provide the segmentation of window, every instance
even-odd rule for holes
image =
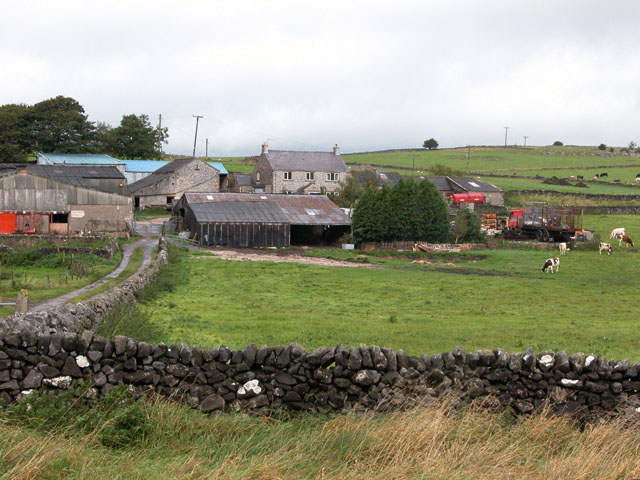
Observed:
[[[256,175],[256,182],[260,182],[260,172],[257,172]]]
[[[292,172],[284,172],[283,175],[284,180],[292,180]]]
[[[175,197],[176,196],[167,196],[166,199],[166,203],[167,205],[171,205]]]
[[[327,173],[327,181],[338,181],[338,173],[330,172],[332,173]]]
[[[306,172],[306,180],[309,181],[313,181],[314,179],[314,172]]]

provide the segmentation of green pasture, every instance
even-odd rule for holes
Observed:
[[[530,346],[539,351],[547,349],[592,352],[618,358],[640,359],[640,333],[635,326],[640,300],[631,281],[640,261],[637,249],[616,247],[613,256],[599,255],[597,251],[576,247],[562,258],[559,274],[544,274],[539,270],[547,257],[558,255],[555,250],[520,248],[482,251],[484,258],[436,259],[429,265],[393,262],[380,268],[323,267],[289,263],[223,261],[205,254],[195,255],[171,250],[175,260],[163,275],[176,278],[173,286],[143,301],[130,319],[140,331],[152,332],[149,340],[188,344],[208,348],[223,344],[239,349],[248,343],[275,345],[296,342],[309,349],[324,345],[368,343],[403,349],[412,354],[448,351],[459,345],[468,350],[501,347],[511,351],[521,351]],[[598,220],[601,229],[621,224],[602,217]],[[125,320],[112,333],[127,333]]]
[[[502,171],[507,172],[514,169],[536,169],[548,167],[574,167],[578,168],[586,166],[610,165],[619,166],[636,164],[640,163],[639,158],[614,154],[600,151],[595,147],[557,147],[546,146],[526,148],[500,147],[471,147],[469,157],[467,148],[462,148],[435,150],[425,150],[373,153],[342,154],[345,162],[384,165],[392,165],[411,168],[415,165],[415,169],[426,169],[438,162],[460,170],[481,171]]]
[[[636,195],[640,194],[640,188],[634,185],[613,185],[594,183],[587,183],[587,188],[582,187],[545,184],[542,180],[516,177],[488,177],[479,177],[484,181],[495,185],[506,191],[515,190],[546,190],[562,192],[569,192],[610,195]],[[553,176],[549,174],[546,176]]]
[[[593,178],[595,174],[607,173],[607,176],[602,178],[603,181],[612,182],[616,179],[620,179],[623,184],[627,182],[637,187],[635,180],[636,175],[640,173],[640,157],[636,157],[635,166],[617,167],[608,167],[595,169],[591,168],[587,169],[574,168],[572,167],[560,170],[543,170],[537,169],[517,170],[517,175],[533,176],[538,175],[545,177],[555,176],[561,178],[567,178],[580,175],[589,180]]]

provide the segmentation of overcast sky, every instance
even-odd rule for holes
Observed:
[[[92,121],[105,121],[117,127],[123,114],[148,114],[155,125],[161,113],[170,135],[165,152],[191,154],[196,114],[204,116],[199,125],[197,153],[203,156],[207,137],[210,155],[256,155],[267,138],[272,149],[329,150],[337,142],[345,152],[421,146],[424,140],[434,136],[442,146],[501,145],[508,125],[508,144],[518,144],[547,145],[558,139],[568,144],[621,146],[640,141],[640,2],[635,0],[427,1],[276,0],[264,1],[49,1],[26,1],[3,2],[0,35],[0,104],[36,102],[62,94],[80,101]]]

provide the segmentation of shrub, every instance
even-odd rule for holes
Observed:
[[[461,171],[457,170],[452,167],[439,163],[437,163],[430,167],[429,167],[428,171],[431,176],[462,176],[463,174]]]
[[[601,143],[598,148],[598,149],[602,151],[606,150],[606,145],[607,144]]]
[[[458,213],[455,220],[455,226],[452,235],[454,243],[466,242],[477,243],[482,243],[486,241],[486,234],[481,229],[482,224],[481,217],[467,208],[461,208]]]
[[[555,141],[553,144],[553,146],[564,146],[563,142],[559,141]]]

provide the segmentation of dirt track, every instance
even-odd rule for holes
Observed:
[[[365,268],[383,268],[382,266],[363,263],[336,260],[325,258],[304,256],[294,253],[285,255],[268,252],[252,253],[244,251],[230,250],[217,250],[205,250],[209,253],[217,258],[226,260],[241,261],[245,260],[252,261],[261,261],[282,262],[297,263],[310,265],[334,267]],[[197,257],[200,258],[208,258],[206,257]]]

